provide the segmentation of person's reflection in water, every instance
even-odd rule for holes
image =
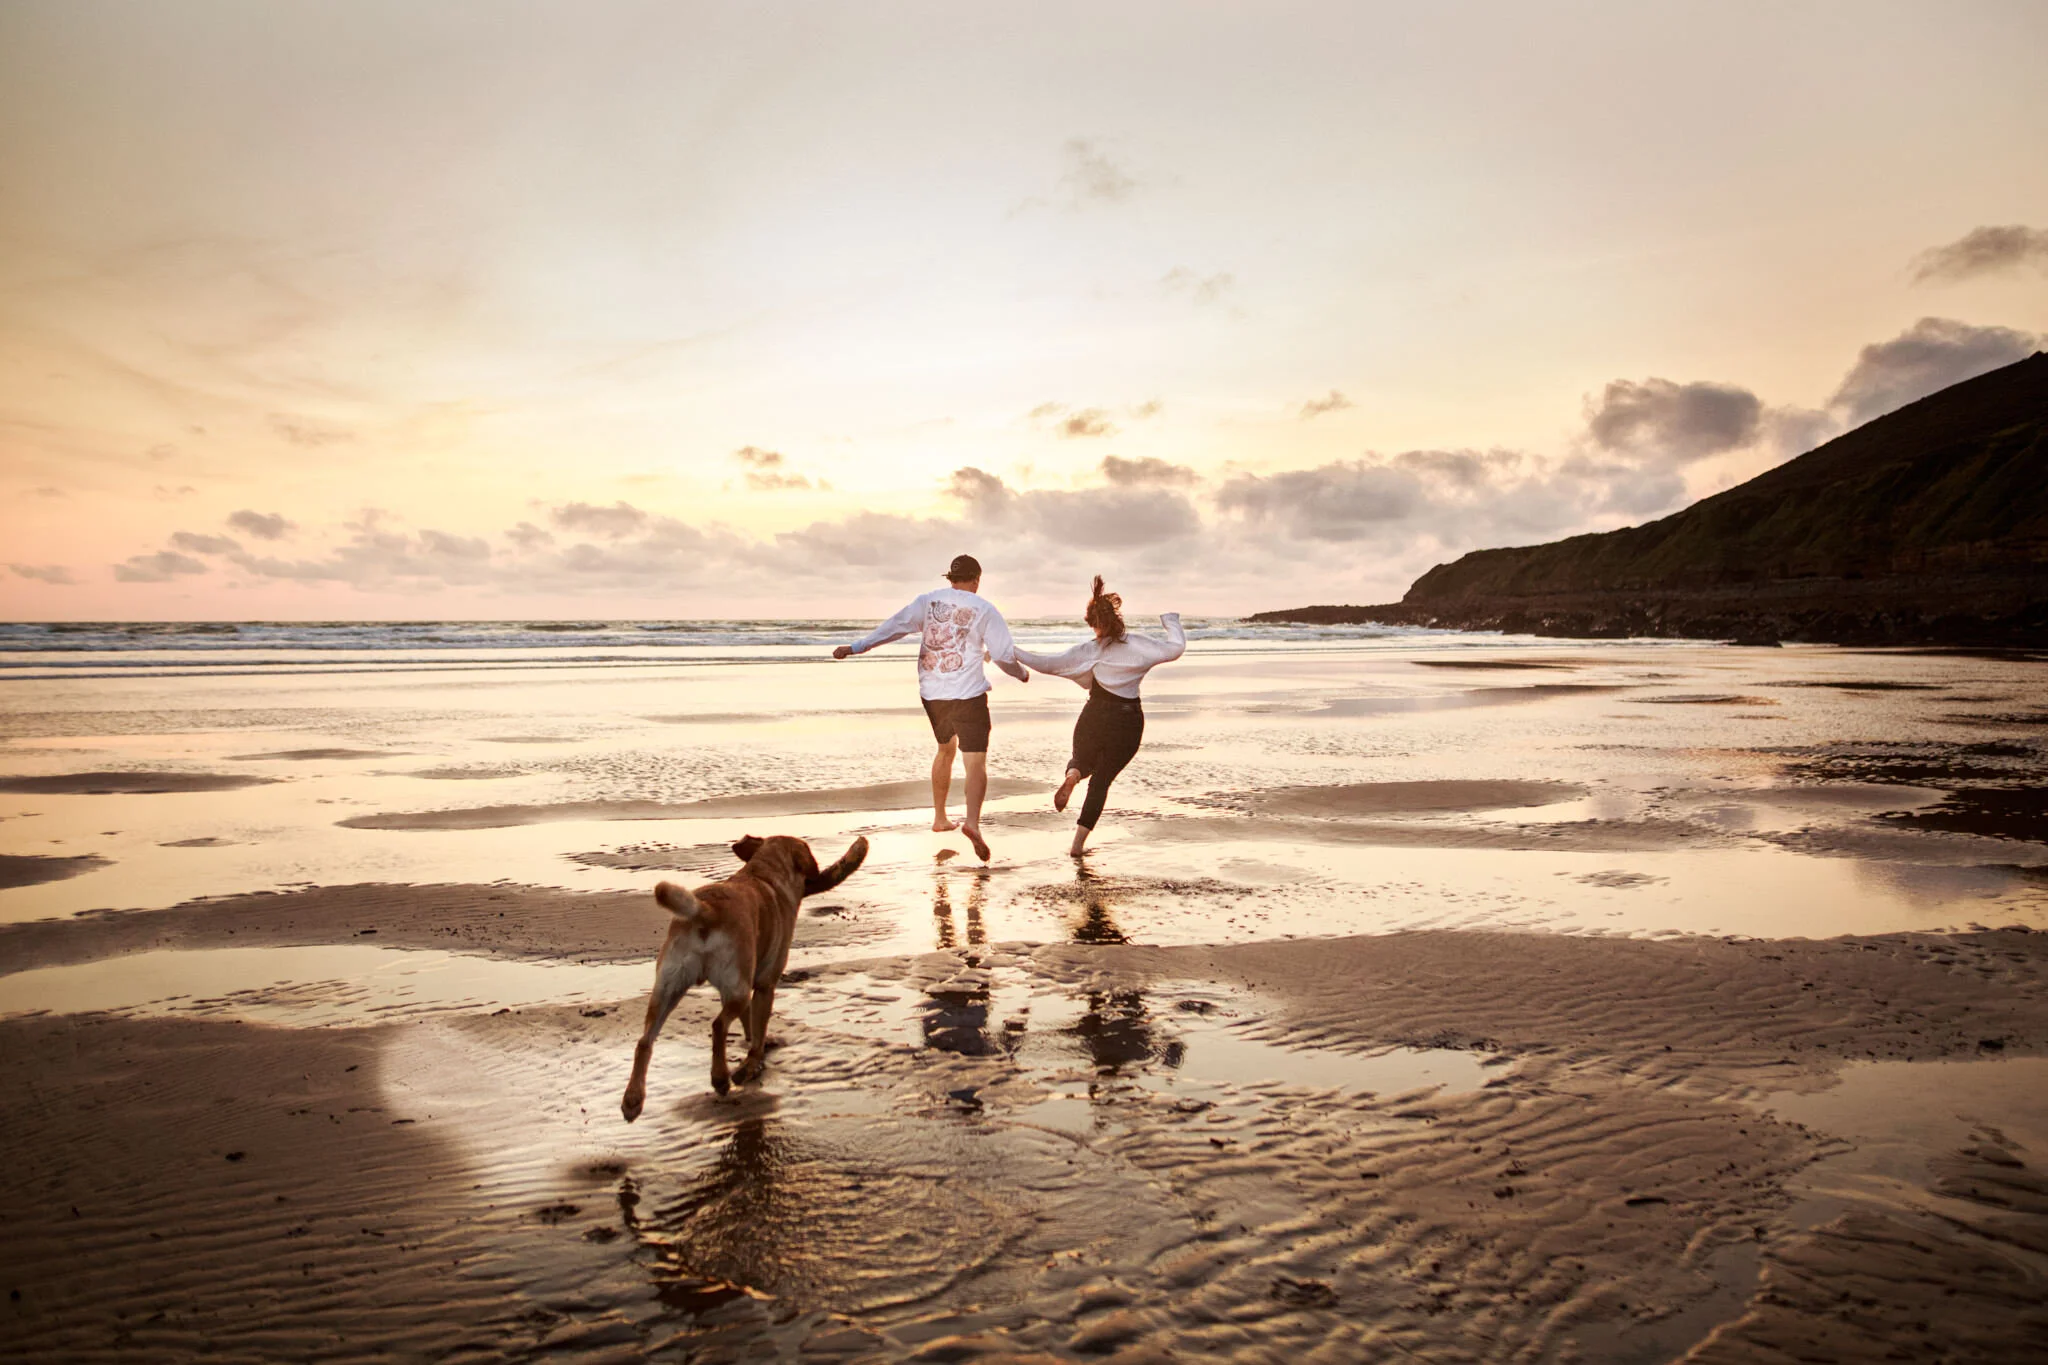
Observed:
[[[980,946],[986,943],[986,931],[983,918],[987,897],[988,873],[976,870],[969,873],[964,907],[966,942],[969,946]],[[949,949],[960,945],[952,913],[950,875],[944,868],[935,872],[934,890],[935,946],[940,949]]]
[[[990,989],[985,983],[968,990],[937,990],[928,992],[920,1019],[925,1046],[965,1056],[984,1056],[1004,1049],[989,1031]],[[983,916],[987,893],[986,873],[970,872],[964,906],[967,945],[978,946],[987,942]],[[948,874],[942,870],[935,874],[934,907],[938,947],[943,949],[957,946]],[[971,954],[967,958],[968,965],[977,965],[979,958]]]
[[[1183,1059],[1184,1043],[1166,1036],[1153,1019],[1142,990],[1089,992],[1087,1013],[1062,1032],[1077,1039],[1095,1066],[1099,1077],[1118,1077],[1128,1068],[1141,1068],[1156,1060],[1177,1068]]]
[[[1081,919],[1069,929],[1074,942],[1096,944],[1122,944],[1131,941],[1116,922],[1112,896],[1108,888],[1092,873],[1084,867],[1077,869],[1076,879],[1081,909]]]
[[[657,1256],[652,1268],[658,1297],[671,1309],[696,1314],[752,1292],[773,1292],[806,1247],[805,1227],[822,1211],[813,1207],[818,1192],[801,1189],[805,1157],[774,1121],[757,1117],[743,1120],[732,1131],[710,1170],[679,1198],[649,1213],[639,1211],[637,1188],[620,1196],[626,1224]]]

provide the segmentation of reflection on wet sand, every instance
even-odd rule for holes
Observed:
[[[977,869],[965,873],[967,885],[964,907],[966,937],[965,941],[970,947],[986,944],[986,932],[983,917],[987,901],[989,872]],[[934,873],[933,913],[937,948],[943,950],[960,946],[953,915],[951,872],[941,868]]]
[[[1068,927],[1073,942],[1091,944],[1121,944],[1130,942],[1129,936],[1116,923],[1111,888],[1084,865],[1075,870],[1081,910],[1079,920]]]
[[[1142,1068],[1156,1061],[1177,1069],[1184,1059],[1185,1044],[1177,1038],[1168,1038],[1154,1019],[1141,989],[1088,993],[1086,1013],[1060,1032],[1076,1040],[1095,1066],[1099,1077],[1121,1076],[1125,1067]]]

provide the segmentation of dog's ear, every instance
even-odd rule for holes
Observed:
[[[733,853],[744,863],[750,862],[766,841],[757,836],[747,835],[732,845]]]

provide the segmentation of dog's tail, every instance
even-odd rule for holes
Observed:
[[[656,900],[676,918],[686,922],[693,922],[703,913],[703,906],[688,889],[664,880],[658,883],[654,893]]]
[[[868,843],[865,837],[859,837],[840,858],[814,876],[807,878],[803,894],[807,896],[819,894],[837,886],[861,866],[868,852]]]

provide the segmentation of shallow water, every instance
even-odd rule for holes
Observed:
[[[2023,810],[1998,827],[1996,815],[2039,779],[2048,733],[2030,722],[2048,702],[2040,663],[1833,650],[1425,636],[1319,639],[1306,632],[1201,640],[1148,684],[1148,745],[1120,782],[1087,860],[1066,857],[1069,822],[1046,805],[1080,692],[1048,678],[1023,688],[997,675],[991,865],[979,867],[957,836],[931,832],[919,777],[929,753],[906,656],[826,663],[813,645],[687,632],[622,666],[520,629],[486,647],[465,635],[461,676],[421,675],[404,631],[371,648],[222,636],[185,655],[178,636],[123,637],[116,676],[38,678],[38,663],[88,661],[106,641],[79,636],[60,660],[10,643],[0,777],[34,789],[0,791],[1,924],[310,886],[505,883],[566,890],[644,892],[659,875],[701,882],[733,867],[724,847],[741,833],[796,833],[829,857],[860,833],[874,849],[862,872],[829,898],[836,936],[798,947],[796,962],[1007,941],[1214,943],[1294,936],[1478,927],[1584,933],[1816,936],[2016,923],[2048,927],[2048,851]],[[536,998],[493,967],[473,983],[476,1008]],[[38,980],[75,983],[83,1001],[124,967]],[[226,668],[236,661],[270,668],[260,679]],[[1935,820],[1963,800],[1978,817]],[[590,998],[546,975],[561,1000]]]

